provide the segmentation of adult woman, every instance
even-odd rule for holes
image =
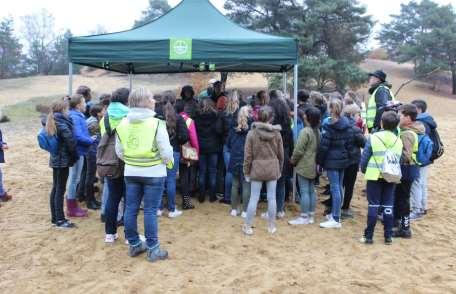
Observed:
[[[52,104],[50,112],[47,118],[45,129],[46,133],[51,136],[56,136],[58,139],[58,153],[50,155],[50,166],[53,170],[53,183],[50,198],[51,222],[58,228],[73,228],[75,225],[65,218],[63,206],[64,196],[70,167],[79,160],[79,157],[76,148],[76,142],[73,133],[73,124],[71,120],[68,116],[68,104],[64,101],[59,101]]]
[[[129,98],[130,110],[126,118],[122,120],[116,129],[117,134],[116,143],[116,153],[125,163],[124,175],[126,187],[126,206],[124,218],[125,234],[129,244],[129,254],[132,258],[147,250],[147,259],[151,262],[167,258],[168,254],[166,250],[161,249],[158,240],[157,211],[159,207],[167,174],[167,167],[172,168],[173,162],[173,150],[170,144],[165,123],[155,118],[154,103],[151,93],[142,88],[132,92]],[[137,217],[142,199],[144,203],[144,222],[146,242],[140,240],[137,230]]]
[[[165,119],[170,142],[173,148],[174,165],[172,169],[168,169],[167,172],[166,186],[168,215],[171,219],[179,216],[183,213],[177,209],[175,204],[176,190],[176,178],[179,167],[181,146],[186,143],[189,139],[187,128],[184,119],[176,113],[174,106],[176,99],[174,93],[170,91],[165,91],[156,105],[157,117]],[[158,215],[162,215],[163,205],[163,201],[162,201]]]
[[[86,120],[85,121],[84,113],[86,110],[86,103],[84,97],[78,93],[69,97],[69,102],[70,108],[69,115],[73,123],[73,134],[76,141],[76,147],[79,158],[75,164],[69,169],[69,179],[67,189],[67,205],[68,215],[71,217],[83,217],[87,216],[87,210],[79,208],[76,198],[77,187],[80,182],[82,170],[83,168],[85,155],[87,155],[90,146],[94,143],[96,136],[90,136]]]
[[[244,166],[243,170],[245,178],[247,182],[251,181],[251,194],[247,210],[247,214],[246,221],[242,228],[244,233],[248,235],[253,234],[252,224],[258,203],[262,185],[266,182],[268,205],[268,231],[272,234],[276,232],[275,220],[277,211],[276,200],[276,187],[277,181],[281,176],[281,169],[284,159],[282,138],[280,134],[281,127],[278,125],[272,125],[273,111],[271,107],[265,106],[260,109],[258,118],[259,122],[253,123],[252,128],[249,132],[246,139],[245,148]]]
[[[331,214],[327,215],[327,220],[319,225],[323,228],[341,228],[340,218],[341,212],[341,203],[343,195],[343,187],[344,169],[349,166],[349,149],[353,136],[353,132],[352,125],[346,117],[341,116],[342,110],[342,101],[338,99],[332,99],[329,106],[331,118],[328,124],[324,125],[322,135],[320,146],[317,155],[317,163],[326,170],[330,184],[330,188],[332,203],[332,207]]]
[[[195,122],[198,135],[200,149],[199,168],[199,201],[204,203],[206,196],[206,180],[209,179],[209,198],[210,202],[214,202],[217,200],[216,193],[216,178],[217,170],[218,154],[222,152],[222,144],[221,135],[223,130],[222,127],[222,121],[215,108],[215,104],[212,100],[207,98],[201,102],[201,110],[195,119]]]

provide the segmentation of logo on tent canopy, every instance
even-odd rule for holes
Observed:
[[[169,59],[172,60],[191,60],[192,58],[192,39],[188,38],[180,38],[178,39],[170,39],[170,54]]]

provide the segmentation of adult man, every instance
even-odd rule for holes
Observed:
[[[373,133],[381,129],[380,123],[381,117],[389,101],[395,100],[394,95],[391,91],[391,84],[385,81],[387,76],[382,70],[378,70],[372,73],[369,73],[369,92],[371,95],[368,102],[367,112],[366,117],[367,125],[369,133]]]
[[[217,80],[213,78],[208,81],[208,87],[204,90],[199,93],[198,98],[200,100],[205,99],[203,98],[211,97],[213,92],[213,86],[214,84]]]
[[[224,111],[226,106],[227,98],[224,93],[223,90],[223,85],[221,81],[216,81],[213,85],[213,92],[211,98],[214,102],[216,105],[217,110],[222,111]]]

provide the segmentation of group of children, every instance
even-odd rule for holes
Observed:
[[[157,216],[162,216],[167,208],[167,217],[174,218],[183,214],[176,206],[176,182],[180,184],[183,209],[193,209],[192,196],[204,203],[207,194],[210,202],[218,201],[231,205],[230,215],[246,218],[241,230],[246,234],[253,235],[253,221],[260,198],[265,195],[268,203],[268,211],[260,215],[268,220],[268,232],[276,233],[276,218],[285,218],[285,201],[292,191],[293,167],[296,171],[301,212],[296,218],[289,221],[290,225],[314,224],[317,199],[315,188],[324,172],[329,180],[330,197],[326,203],[325,221],[320,223],[321,228],[342,228],[342,217],[353,217],[350,205],[359,167],[367,179],[367,197],[369,204],[367,226],[361,241],[367,244],[373,243],[373,232],[377,219],[380,215],[385,226],[385,242],[390,245],[392,236],[411,238],[410,221],[426,214],[428,166],[420,166],[416,159],[418,136],[437,126],[426,112],[426,104],[422,99],[402,106],[398,112],[388,111],[382,115],[382,131],[367,136],[362,117],[362,107],[355,93],[349,91],[344,97],[338,93],[326,95],[316,92],[299,91],[298,124],[294,125],[291,104],[281,91],[275,89],[269,93],[262,91],[251,97],[241,97],[237,91],[224,94],[220,82],[214,81],[202,97],[196,97],[192,86],[183,86],[179,100],[171,90],[154,96],[154,116],[165,123],[168,138],[173,150],[173,164],[167,169],[163,195],[157,209]],[[118,125],[127,117],[134,120],[144,114],[136,109],[130,114],[129,101],[132,95],[127,88],[116,89],[112,94],[101,95],[98,103],[93,103],[89,87],[81,86],[75,94],[53,103],[44,126],[47,135],[58,137],[58,150],[50,155],[50,165],[53,170],[53,185],[50,197],[51,221],[57,228],[74,228],[74,224],[65,217],[63,206],[66,191],[67,215],[71,217],[86,217],[87,210],[80,208],[78,202],[85,201],[88,209],[102,209],[102,219],[105,223],[105,243],[114,243],[118,237],[116,228],[122,224],[123,207],[122,200],[125,196],[124,170],[118,174],[108,174],[97,179],[96,172],[101,166],[97,149],[105,134],[114,134]],[[391,151],[399,157],[402,174],[400,183],[392,183],[383,178],[382,167]],[[95,199],[96,181],[103,183],[101,204]],[[135,174],[135,167],[128,167],[128,174]],[[119,149],[116,143],[116,154],[123,154]],[[189,156],[189,150],[195,155]],[[2,142],[3,150],[7,148]]]

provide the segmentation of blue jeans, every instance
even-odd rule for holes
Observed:
[[[377,220],[377,215],[380,208],[383,208],[383,212],[384,234],[385,238],[388,237],[392,237],[393,227],[393,213],[394,195],[395,185],[380,179],[381,180],[375,181],[367,181],[367,185],[366,188],[368,204],[367,226],[364,234],[366,238],[372,239],[373,237],[375,227]]]
[[[231,201],[231,190],[233,177],[232,173],[228,171],[228,168],[230,160],[230,152],[229,148],[225,145],[224,144],[223,150],[223,154],[225,166],[225,171],[226,171],[225,175],[225,179],[224,188],[225,186],[224,193],[224,200],[227,201]]]
[[[176,207],[175,208],[176,190],[176,180],[178,169],[179,171],[180,153],[178,152],[174,152],[173,154],[174,160],[174,164],[172,169],[167,169],[166,187],[167,197],[167,206],[169,212],[174,212]],[[163,199],[161,199],[160,208],[162,211],[163,209]]]
[[[276,193],[277,211],[278,212],[282,212],[284,211],[285,201],[285,192],[286,176],[282,175],[277,181]]]
[[[199,163],[199,185],[200,193],[205,194],[206,190],[206,179],[209,178],[209,193],[210,197],[216,197],[216,185],[217,169],[218,153],[211,153],[209,154],[200,154]]]
[[[1,168],[0,169],[0,196],[2,196],[6,193],[5,192],[3,184],[3,176]]]
[[[105,176],[103,186],[103,190],[101,202],[101,214],[103,214],[104,216],[106,209],[106,204],[108,199],[109,191],[108,185],[107,182],[108,179]]]
[[[76,199],[77,189],[77,187],[80,181],[81,177],[82,170],[84,163],[84,156],[80,156],[78,160],[76,162],[69,170],[69,174],[67,186],[67,199],[71,200]]]
[[[298,175],[298,179],[300,195],[300,199],[301,213],[309,214],[310,213],[314,213],[315,211],[316,203],[316,199],[317,201],[314,183],[314,180],[308,179],[300,175]]]
[[[108,188],[108,197],[105,208],[105,219],[106,217],[105,226],[105,234],[115,234],[117,231],[117,227],[119,208],[119,204],[124,194],[125,187],[124,182],[122,177],[114,179],[108,179],[106,180]]]
[[[141,201],[144,200],[144,225],[147,248],[153,248],[159,244],[158,239],[158,230],[157,213],[163,193],[164,185],[166,178],[162,177],[149,178],[147,177],[125,177],[126,191],[126,205],[124,218],[125,232],[126,237],[132,247],[141,244],[137,230],[137,218],[140,207]]]
[[[343,191],[343,187],[344,169],[328,169],[327,174],[330,184],[330,189],[332,200],[332,209],[331,213],[335,221],[340,222],[341,206],[343,200],[342,198],[344,194]]]

